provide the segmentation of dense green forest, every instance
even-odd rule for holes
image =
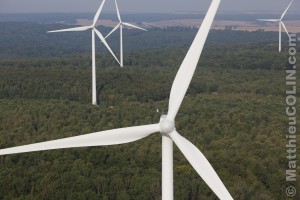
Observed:
[[[5,38],[1,38],[0,63],[0,148],[3,148],[117,128],[158,122],[161,114],[167,112],[169,92],[174,78],[196,30],[184,28],[153,29],[146,33],[129,31],[126,44],[128,49],[125,56],[126,67],[120,69],[114,60],[105,52],[98,52],[97,57],[97,87],[99,106],[91,106],[91,64],[88,44],[80,45],[89,41],[86,35],[59,35],[46,39],[45,31],[62,25],[42,25],[26,23],[16,23],[13,27],[0,29],[0,33],[8,32]],[[285,136],[288,122],[285,113],[285,69],[287,65],[288,53],[277,53],[277,34],[260,32],[238,32],[228,31],[212,31],[187,94],[180,109],[176,122],[177,130],[199,148],[209,160],[234,198],[245,200],[285,200],[285,171],[287,163],[285,148],[286,141]],[[145,139],[129,144],[113,146],[58,150],[5,156],[0,156],[0,199],[38,200],[43,199],[92,200],[161,199],[161,136],[154,135]],[[197,174],[178,150],[174,147],[174,177],[175,199],[197,200],[201,199],[212,200],[218,199]],[[12,29],[19,29],[23,32],[29,31],[23,38]],[[135,38],[141,39],[133,45],[129,43]],[[33,30],[40,30],[39,35],[32,34]],[[1,27],[9,25],[0,22]],[[35,29],[27,30],[28,26]],[[244,38],[239,43],[238,38]]]
[[[48,58],[75,55],[90,54],[91,50],[91,31],[84,32],[52,33],[46,33],[46,31],[66,28],[75,26],[60,24],[39,24],[28,22],[0,22],[0,60],[4,59],[29,58]],[[185,55],[187,46],[189,47],[197,31],[197,28],[177,27],[169,27],[164,29],[158,28],[151,28],[146,32],[138,30],[124,30],[124,51],[128,53],[134,52],[147,49],[153,49],[155,50],[163,48],[176,49],[180,46],[183,50],[181,54]],[[235,44],[245,51],[259,48],[264,50],[266,53],[275,52],[278,48],[278,33],[274,32],[268,32],[258,31],[254,32],[225,30],[212,30],[209,35],[206,48],[214,52],[219,50],[223,53],[227,51],[224,47],[237,51]],[[119,48],[119,31],[108,38],[108,42],[114,52],[118,52]],[[107,54],[107,51],[98,39],[97,52]],[[111,28],[99,26],[98,28],[104,35],[108,34]],[[286,35],[283,35],[283,42],[288,40]],[[286,48],[288,43],[283,43],[283,47]],[[245,49],[246,44],[251,46]],[[266,56],[272,56],[270,54]]]

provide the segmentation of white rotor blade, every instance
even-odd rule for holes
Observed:
[[[115,0],[116,9],[117,11],[117,15],[120,23],[121,22],[122,22],[119,10],[118,5],[116,0]]]
[[[291,39],[290,35],[286,27],[282,21],[280,22],[283,27],[289,38],[290,39]]]
[[[45,142],[38,143],[27,145],[4,149],[0,150],[0,155],[14,154],[21,153],[47,150],[68,148],[81,147],[101,146],[110,145],[129,143],[134,141],[139,140],[153,133],[161,131],[159,124],[154,124],[152,125],[138,126],[134,127],[124,128],[105,131],[99,132],[83,135],[67,138]]]
[[[174,120],[176,116],[190,83],[195,70],[206,40],[211,26],[212,24],[220,3],[220,0],[213,0],[208,11],[198,32],[185,58],[182,63],[173,83],[172,87],[169,101],[169,105],[168,118]]]
[[[201,177],[217,196],[222,200],[233,200],[233,199],[228,191],[215,171],[211,165],[202,153],[190,142],[183,137],[175,130],[169,135],[171,137],[174,142],[178,147],[189,162]]]
[[[119,23],[108,35],[104,38],[106,39],[107,38],[120,27],[121,23]]]
[[[258,21],[271,22],[278,22],[281,20],[277,19],[257,19]]]
[[[117,58],[107,43],[105,39],[101,33],[95,28],[94,29],[95,31],[98,36],[102,42],[110,52],[119,64],[120,64],[119,60]]]
[[[146,29],[133,25],[129,23],[123,22],[123,25],[125,25],[133,28],[142,30],[147,31]]]
[[[102,10],[105,2],[107,0],[103,0],[101,4],[94,17],[93,24],[92,26],[95,27],[96,24]]]
[[[62,32],[72,32],[75,31],[73,32],[80,31],[84,31],[89,29],[93,27],[90,26],[85,26],[81,27],[71,28],[58,30],[48,31],[47,33]]]
[[[282,20],[288,10],[293,2],[293,0],[292,0],[282,15],[280,19],[281,20]]]

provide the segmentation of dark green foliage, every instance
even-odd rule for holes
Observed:
[[[159,48],[149,48],[137,51],[130,51],[126,56],[126,68],[117,68],[115,62],[105,54],[97,54],[97,83],[99,107],[91,106],[91,69],[90,56],[83,54],[68,56],[47,58],[38,53],[35,59],[17,53],[8,58],[1,52],[0,69],[0,148],[3,148],[78,135],[115,128],[146,124],[157,123],[161,115],[157,110],[165,114],[167,110],[169,93],[174,78],[187,49],[187,43],[179,46]],[[285,69],[287,54],[279,54],[275,51],[269,51],[270,46],[275,49],[277,43],[266,46],[256,43],[228,44],[219,45],[208,43],[179,112],[176,121],[177,130],[199,148],[209,160],[235,199],[252,200],[279,200],[287,198],[284,192],[286,163],[285,138],[287,119],[285,112]],[[57,150],[6,156],[0,156],[0,199],[26,199],[35,200],[46,199],[86,200],[101,199],[106,200],[147,199],[152,200],[161,199],[161,137],[157,134],[130,144],[114,146]],[[174,147],[174,183],[176,199],[213,200],[217,198],[191,167],[178,149]],[[193,35],[188,30],[182,29],[180,34],[186,33]],[[19,52],[26,52],[21,44]],[[178,30],[168,30],[173,34]]]
[[[15,59],[26,58],[40,58],[57,57],[73,55],[79,56],[83,53],[91,55],[91,31],[79,32],[57,33],[46,33],[47,31],[72,27],[74,26],[62,24],[38,24],[26,22],[0,22],[0,60],[11,58]],[[258,53],[257,48],[264,50],[264,56],[270,57],[274,52],[278,51],[278,32],[268,32],[258,31],[254,32],[225,30],[212,30],[208,38],[206,50],[210,49],[210,52],[219,52],[221,47],[223,56],[225,54],[231,54],[232,50],[240,50],[234,49],[232,45],[239,45],[244,51],[240,53],[254,51],[250,59],[257,58]],[[197,28],[177,27],[170,27],[166,28],[149,28],[148,32],[137,30],[124,30],[124,51],[129,53],[147,49],[153,49],[156,51],[161,48],[178,49],[178,47],[185,49],[189,47],[198,29]],[[119,52],[119,33],[118,31],[112,35],[108,39],[109,44],[115,52]],[[97,38],[97,52],[108,53],[108,52]],[[105,35],[112,29],[101,26],[97,28]],[[283,42],[288,40],[286,35],[283,35]],[[241,46],[246,44],[250,47]],[[283,48],[287,49],[284,43]],[[187,52],[184,49],[183,55]],[[225,50],[223,45],[227,46]],[[168,59],[174,59],[173,56]]]
[[[91,36],[90,32],[76,33],[55,33],[47,34],[46,31],[56,29],[65,28],[68,26],[60,24],[56,25],[50,24],[44,25],[29,23],[22,23],[0,22],[0,66],[27,67],[50,67],[59,69],[63,68],[80,69],[86,69],[91,67]],[[287,46],[283,44],[285,53],[278,54],[278,38],[277,33],[256,31],[258,32],[236,31],[226,30],[222,31],[212,30],[210,34],[199,65],[201,67],[247,69],[283,69],[287,67]],[[197,29],[178,27],[170,27],[165,29],[153,28],[146,32],[133,30],[124,30],[124,62],[125,66],[153,67],[153,66],[178,68],[184,57],[196,33]],[[118,65],[112,56],[108,55],[102,44],[97,41],[97,51],[98,53],[97,64],[102,67],[109,67]],[[119,34],[117,33],[108,38],[108,42],[119,58]],[[99,27],[104,35],[111,30],[105,27]],[[217,90],[213,86],[210,90]],[[299,46],[296,50],[300,51]],[[286,37],[283,41],[287,41]]]
[[[177,129],[203,151],[235,198],[240,199],[284,199],[284,194],[279,187],[284,184],[285,151],[284,134],[286,121],[284,114],[284,74],[279,71],[260,70],[256,71],[211,69],[206,68],[197,70],[188,93],[180,110],[177,120]],[[90,70],[38,68],[5,68],[1,67],[0,131],[0,148],[77,135],[114,128],[158,122],[160,115],[155,109],[166,110],[168,95],[176,70],[160,68],[125,68],[121,70],[112,68],[98,70],[98,83],[100,102],[100,107],[90,106]],[[161,191],[161,139],[158,134],[134,143],[116,146],[60,150],[0,157],[0,198],[5,199],[151,199],[160,199]],[[175,198],[180,199],[217,199],[198,176],[179,151],[175,148],[174,168],[175,176]]]

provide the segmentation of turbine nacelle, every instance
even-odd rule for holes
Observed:
[[[117,0],[115,0],[115,4],[118,18],[119,22],[116,26],[105,38],[105,39],[107,38],[119,28],[120,28],[120,67],[123,67],[123,26],[132,27],[130,28],[139,29],[144,31],[148,31],[145,29],[132,24],[125,22],[122,21],[120,13],[117,2]]]
[[[172,133],[175,129],[175,121],[171,119],[167,118],[167,116],[166,115],[162,115],[160,119],[160,124],[159,122],[160,128],[161,130],[159,131],[163,134],[168,135]]]
[[[48,31],[47,33],[69,32],[80,32],[84,31],[91,30],[92,34],[92,103],[93,105],[97,105],[96,84],[96,60],[95,38],[95,34],[98,36],[101,41],[106,47],[111,54],[119,64],[121,64],[120,62],[115,55],[108,44],[107,43],[104,37],[96,28],[96,24],[100,16],[100,14],[103,8],[104,4],[106,0],[103,0],[94,17],[93,22],[90,26],[77,27],[73,28],[64,29],[60,30]]]
[[[280,27],[283,27],[289,38],[290,40],[291,38],[287,29],[282,20],[283,20],[284,17],[287,12],[293,1],[294,0],[292,0],[286,9],[281,16],[280,19],[257,19],[258,21],[269,22],[278,22],[279,24],[279,52],[281,52],[281,34],[282,28]]]

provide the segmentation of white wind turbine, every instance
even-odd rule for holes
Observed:
[[[123,67],[123,26],[133,27],[131,28],[133,28],[142,30],[147,31],[146,29],[136,26],[126,22],[123,22],[121,18],[117,2],[117,0],[115,0],[115,4],[117,12],[117,14],[119,22],[115,28],[104,38],[106,39],[108,37],[119,28],[120,28],[120,66]]]
[[[159,123],[155,124],[131,127],[110,130],[83,135],[50,141],[4,149],[0,150],[0,155],[14,154],[28,152],[67,148],[112,145],[128,143],[136,141],[146,137],[154,133],[160,132],[162,137],[162,200],[173,200],[173,142],[174,142],[196,171],[217,196],[222,200],[233,200],[233,199],[209,162],[196,146],[183,137],[176,131],[175,124],[175,118],[188,88],[195,70],[201,54],[211,26],[221,0],[212,0],[210,7],[196,36],[185,58],[182,63],[173,83],[170,95],[168,114],[161,117]]]
[[[99,8],[94,17],[93,24],[89,26],[78,27],[74,28],[64,29],[60,30],[48,31],[48,33],[63,32],[72,32],[85,31],[91,29],[92,31],[92,103],[93,105],[97,105],[96,90],[96,68],[95,49],[95,32],[97,35],[103,43],[113,56],[119,64],[121,64],[120,63],[107,43],[104,37],[96,28],[96,24],[101,12],[103,7],[106,0],[103,0]]]
[[[283,14],[282,14],[280,19],[258,19],[259,21],[270,22],[278,22],[279,24],[279,52],[281,52],[281,44],[282,46],[281,42],[282,38],[281,39],[282,26],[290,39],[291,39],[291,38],[287,30],[285,25],[284,25],[283,21],[282,21],[286,13],[291,5],[293,1],[294,0],[292,0],[286,9]]]

